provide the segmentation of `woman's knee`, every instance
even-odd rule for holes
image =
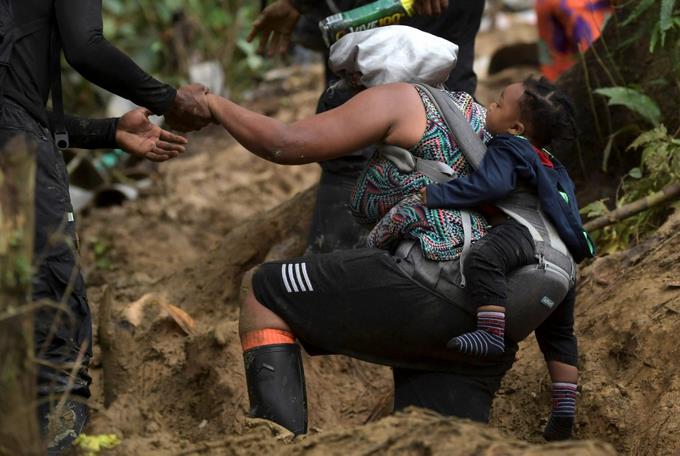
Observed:
[[[239,326],[239,333],[242,335],[251,331],[262,329],[279,329],[289,331],[288,325],[277,315],[258,300],[254,293],[253,279],[257,268],[253,268],[243,280],[243,288],[240,305]]]

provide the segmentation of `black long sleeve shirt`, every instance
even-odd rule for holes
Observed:
[[[13,2],[15,24],[21,24],[41,18],[51,19],[52,26],[57,26],[60,33],[63,52],[69,64],[89,81],[109,91],[147,108],[157,114],[164,114],[170,107],[176,96],[176,89],[155,79],[141,69],[125,54],[109,43],[103,36],[102,13],[102,0],[22,0]],[[45,109],[50,89],[51,36],[51,30],[43,29],[16,43],[10,61],[10,70],[5,81],[5,94],[23,107],[45,126],[49,126],[48,114]],[[66,123],[74,145],[83,146],[76,141],[87,136],[92,142],[95,130],[108,132],[110,138],[116,126],[112,119],[86,122],[82,119],[66,118]],[[88,132],[81,129],[85,126],[89,127]]]

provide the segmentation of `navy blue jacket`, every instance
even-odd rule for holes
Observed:
[[[554,169],[542,164],[539,156],[527,139],[506,134],[501,134],[492,139],[488,145],[486,154],[477,171],[470,175],[453,180],[443,184],[432,184],[427,187],[427,206],[431,208],[467,208],[497,202],[516,189],[519,179],[537,188],[539,198],[542,210],[551,221],[577,263],[595,254],[594,244],[583,227],[575,194],[575,187],[563,165],[550,156]]]

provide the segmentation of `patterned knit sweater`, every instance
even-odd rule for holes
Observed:
[[[402,239],[418,240],[425,256],[435,261],[445,261],[457,258],[462,250],[464,238],[460,211],[449,209],[429,209],[421,203],[417,195],[419,189],[433,182],[430,178],[417,171],[403,173],[390,161],[376,153],[369,162],[356,184],[351,201],[352,212],[361,222],[375,224],[367,240],[369,247],[392,249]],[[425,107],[427,120],[425,133],[419,141],[410,151],[415,156],[425,159],[443,161],[454,170],[454,177],[469,175],[473,170],[466,160],[442,117],[430,99],[423,91],[416,87]],[[475,102],[469,94],[462,92],[447,92],[454,102],[462,111],[474,130],[486,144],[492,137],[485,130],[486,109]],[[472,242],[486,235],[487,222],[478,212],[470,211],[472,223]]]

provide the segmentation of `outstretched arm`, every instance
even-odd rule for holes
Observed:
[[[383,143],[409,148],[416,144],[425,130],[426,119],[423,104],[415,88],[411,84],[395,83],[364,90],[340,107],[296,122],[289,125],[272,118],[251,111],[223,98],[208,94],[208,103],[215,120],[226,128],[242,145],[255,154],[270,161],[282,164],[302,164],[336,158],[345,155],[372,144]]]

